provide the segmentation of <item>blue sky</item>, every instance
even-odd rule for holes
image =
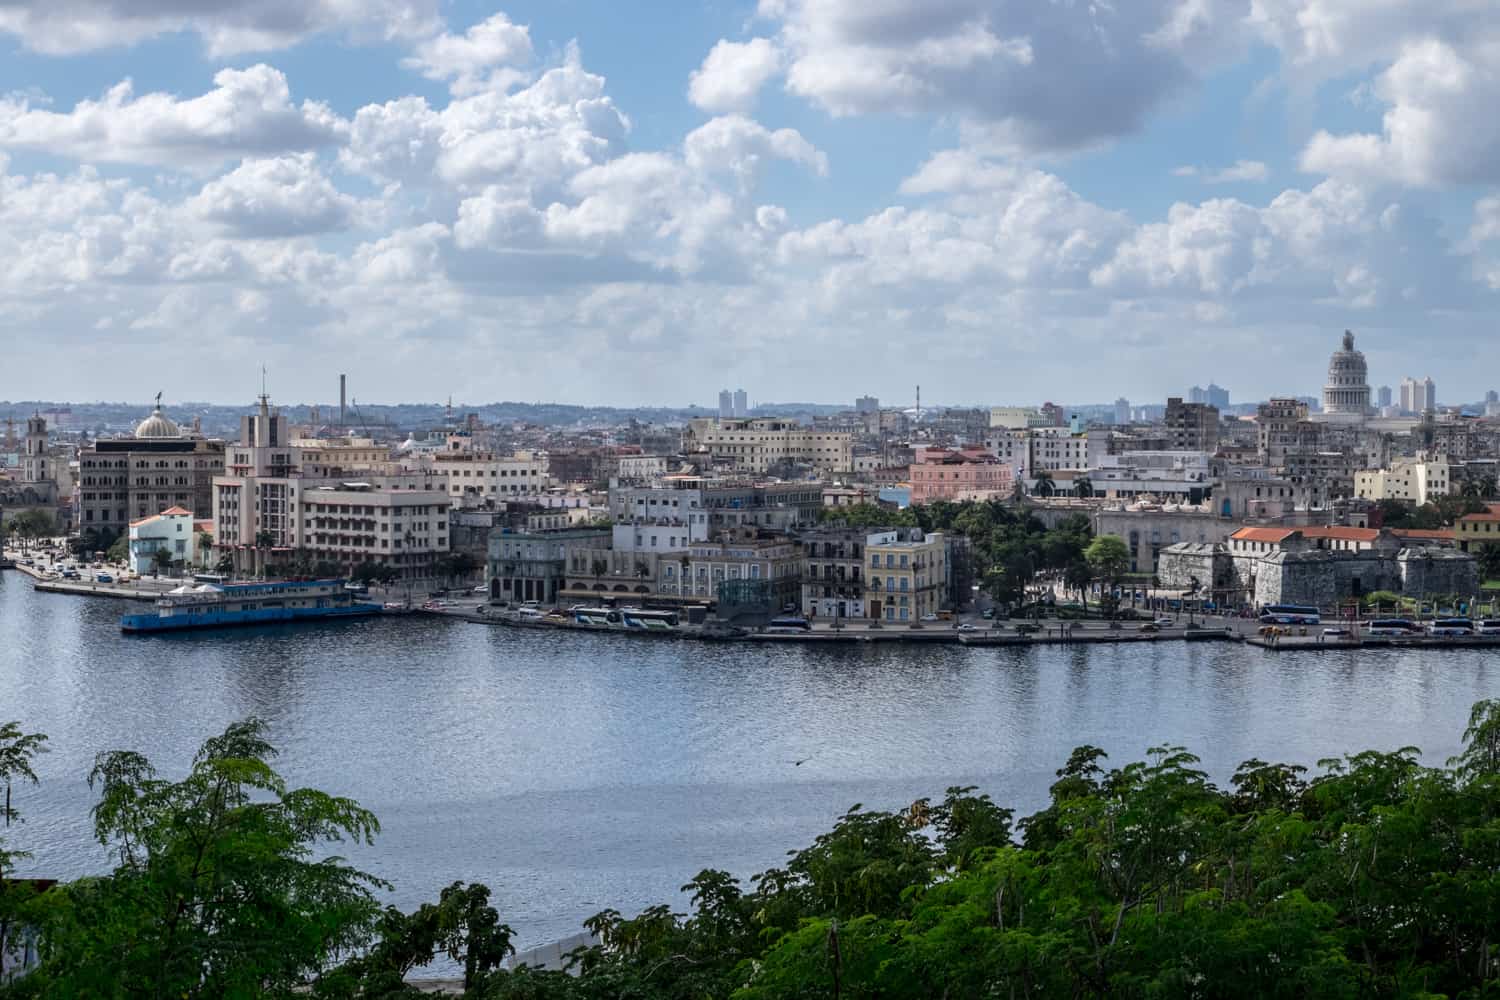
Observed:
[[[746,385],[759,400],[904,397],[918,380],[936,402],[1154,401],[1214,379],[1242,399],[1317,392],[1326,356],[1346,326],[1358,331],[1377,385],[1432,374],[1446,403],[1478,398],[1490,385],[1470,346],[1491,333],[1500,279],[1500,128],[1494,117],[1500,25],[1477,0],[1145,0],[1121,7],[980,0],[771,0],[667,6],[560,0],[499,5],[429,0],[186,0],[161,7],[122,0],[15,0],[0,13],[0,225],[0,328],[18,360],[0,380],[0,397],[246,399],[264,363],[282,399],[317,400],[342,370],[372,399],[544,399],[604,403],[707,403],[720,384]]]

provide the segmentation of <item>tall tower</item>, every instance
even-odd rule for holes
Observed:
[[[23,466],[23,483],[40,483],[50,481],[51,477],[48,460],[48,440],[46,420],[39,413],[27,419]]]

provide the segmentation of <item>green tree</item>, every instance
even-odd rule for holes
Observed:
[[[1052,497],[1055,492],[1055,485],[1054,478],[1051,473],[1045,470],[1041,470],[1034,475],[1034,492],[1040,497]]]
[[[0,726],[0,781],[4,786],[4,804],[0,814],[8,828],[13,820],[19,819],[19,813],[12,807],[12,784],[17,781],[25,781],[35,785],[39,783],[31,762],[40,754],[46,752],[47,737],[42,734],[29,734],[22,732],[19,722],[10,722]],[[0,852],[0,877],[4,874],[4,855]]]
[[[158,548],[153,555],[152,560],[158,575],[165,573],[172,567],[173,561],[173,557],[170,551],[165,548]]]
[[[146,758],[130,750],[101,753],[88,779],[100,797],[93,810],[95,835],[120,861],[109,877],[78,880],[53,894],[42,928],[43,963],[26,983],[41,996],[148,998],[293,997],[298,988],[368,941],[380,911],[371,892],[384,884],[332,857],[317,857],[322,845],[343,841],[370,842],[379,828],[374,816],[351,800],[308,789],[290,789],[269,764],[275,755],[259,720],[236,723],[203,744],[182,781],[162,779]]]
[[[1109,535],[1102,535],[1094,539],[1085,551],[1084,556],[1097,579],[1112,587],[1120,581],[1128,570],[1130,563],[1130,554],[1125,542],[1117,536]]]
[[[107,550],[105,558],[110,562],[124,564],[129,558],[129,540],[127,536],[121,535],[113,541]]]
[[[1500,544],[1494,543],[1486,543],[1475,547],[1474,552],[1483,581],[1500,579]]]

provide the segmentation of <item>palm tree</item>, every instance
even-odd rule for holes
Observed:
[[[1074,479],[1074,495],[1079,498],[1091,498],[1094,492],[1091,481],[1087,476],[1082,476]]]
[[[1044,470],[1036,473],[1034,478],[1035,484],[1034,488],[1037,495],[1044,497],[1052,497],[1055,492],[1055,487],[1053,478],[1050,472]]]

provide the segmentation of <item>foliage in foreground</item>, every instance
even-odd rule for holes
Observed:
[[[575,953],[572,973],[504,968],[512,937],[483,886],[455,884],[412,914],[377,907],[373,879],[313,851],[326,840],[373,835],[375,820],[352,802],[281,785],[258,722],[240,724],[205,744],[185,781],[164,782],[138,754],[102,754],[92,778],[102,794],[93,814],[100,840],[120,852],[116,872],[11,904],[10,918],[28,921],[44,933],[45,963],[2,996],[199,997],[313,996],[330,1000],[415,996],[403,978],[442,953],[462,968],[468,997],[487,1000],[601,1000],[609,998],[1242,997],[1500,997],[1500,700],[1475,704],[1461,754],[1439,769],[1420,765],[1415,747],[1323,761],[1312,778],[1303,767],[1249,760],[1224,788],[1215,787],[1182,747],[1155,747],[1144,760],[1109,770],[1098,747],[1077,748],[1057,775],[1048,807],[1022,820],[969,787],[891,814],[854,807],[813,844],[744,886],[724,872],[705,870],[686,885],[687,913],[659,905],[629,919],[609,909],[588,921],[600,944]]]

